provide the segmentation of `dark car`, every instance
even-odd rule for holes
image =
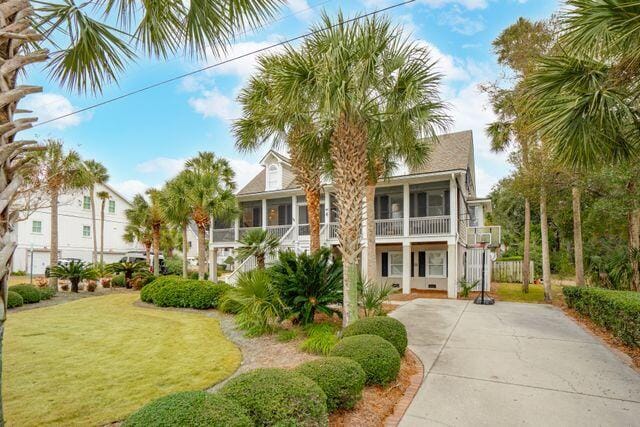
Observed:
[[[131,252],[122,258],[121,258],[119,262],[147,262],[146,255],[143,253]],[[162,254],[160,254],[159,259],[160,270],[160,274],[164,275],[168,273],[167,272],[164,258]],[[151,258],[152,266],[150,267],[150,271],[153,272],[153,254],[151,254]]]
[[[82,260],[78,258],[60,258],[57,263],[58,266],[66,266],[70,264],[72,262],[81,262]],[[50,275],[50,266],[45,267],[45,277],[49,277]]]

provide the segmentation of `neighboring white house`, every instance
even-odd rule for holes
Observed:
[[[130,202],[108,185],[96,185],[96,230],[93,230],[89,194],[88,190],[80,191],[61,195],[58,210],[59,257],[78,258],[88,262],[92,262],[93,240],[93,233],[97,233],[98,251],[100,250],[100,223],[101,201],[97,196],[98,192],[105,191],[109,193],[110,197],[105,206],[104,243],[104,260],[109,263],[117,261],[128,251],[141,249],[140,245],[125,242],[122,237],[126,226],[125,210],[131,207]],[[33,274],[43,274],[49,263],[51,246],[50,241],[51,221],[49,208],[42,208],[32,213],[26,220],[18,222],[14,230],[14,238],[17,243],[17,248],[13,256],[12,271],[30,271],[33,250]]]
[[[483,249],[479,248],[481,241],[498,246],[500,239],[500,227],[484,227],[484,213],[492,209],[490,200],[476,197],[476,180],[472,131],[464,131],[440,136],[426,164],[417,170],[406,170],[378,184],[375,199],[376,253],[379,277],[408,293],[413,289],[427,289],[446,290],[450,298],[457,298],[458,280],[474,281],[481,278]],[[270,150],[261,162],[265,168],[237,193],[242,216],[233,224],[215,224],[212,245],[222,247],[237,246],[238,239],[248,230],[259,227],[267,229],[281,238],[281,246],[300,252],[309,250],[309,229],[305,195],[297,184],[288,159],[280,153]],[[336,248],[338,224],[332,184],[328,183],[323,186],[321,209],[321,244]],[[233,281],[238,272],[252,269],[254,260],[248,260],[237,268],[228,280]],[[486,283],[489,283],[490,257],[486,256]],[[362,244],[366,245],[364,229]]]

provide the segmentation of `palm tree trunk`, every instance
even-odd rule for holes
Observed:
[[[365,192],[366,206],[366,229],[367,251],[367,267],[366,272],[368,280],[377,281],[376,239],[375,220],[375,183],[369,183],[366,188]]]
[[[307,203],[307,210],[310,235],[310,251],[313,253],[320,249],[320,188],[318,187],[311,189],[307,189],[305,192]]]
[[[339,224],[338,235],[339,246],[343,259],[343,328],[356,321],[358,316],[357,293],[356,282],[359,256],[361,248],[362,206],[367,179],[366,158],[366,144],[367,140],[366,127],[342,114],[331,137],[330,155],[334,166],[333,176],[335,185]]]
[[[182,264],[182,277],[186,279],[188,276],[188,256],[187,258],[188,252],[188,228],[187,230],[188,225],[186,222],[182,227],[182,251],[183,255]]]
[[[104,218],[105,204],[106,202],[103,198],[101,205],[101,212],[100,225],[101,231],[100,236],[101,234],[100,243],[100,264],[103,265],[104,263],[104,222],[105,224]]]
[[[75,279],[71,279],[71,292],[78,293],[79,289],[79,280]]]
[[[151,260],[150,256],[151,252],[151,242],[144,242],[145,249],[145,253],[147,265],[149,265],[151,268]]]
[[[204,225],[198,224],[198,276],[199,280],[205,280],[205,274],[207,265],[206,262],[206,229]]]
[[[544,189],[541,189],[540,202],[541,239],[542,241],[542,263],[543,273],[544,295],[545,302],[551,302],[551,280],[550,263],[549,252],[547,206],[546,193]]]
[[[529,199],[525,198],[524,238],[523,247],[523,254],[522,277],[522,289],[523,293],[529,293],[529,282],[531,273],[530,268],[530,238],[531,216],[531,212]]]
[[[581,225],[581,196],[579,187],[574,186],[572,189],[572,199],[573,221],[574,252],[575,264],[576,286],[584,286],[584,270],[583,249],[583,245]]]
[[[95,192],[93,186],[90,189],[90,202],[92,221],[93,246],[92,261],[94,265],[97,263],[97,236],[96,221],[95,198]]]
[[[259,253],[255,255],[256,259],[256,262],[258,270],[259,269],[265,269],[266,264],[265,261],[265,254],[263,253]]]
[[[57,189],[51,189],[50,200],[51,205],[50,210],[50,220],[51,224],[50,237],[50,260],[49,264],[51,269],[58,264],[58,247],[59,243],[58,220],[58,201],[59,195]],[[56,292],[58,288],[58,277],[49,277],[49,286]]]
[[[153,232],[153,250],[154,254],[153,263],[153,272],[154,276],[160,276],[160,265],[159,261],[160,251],[160,225],[153,225],[152,234]]]

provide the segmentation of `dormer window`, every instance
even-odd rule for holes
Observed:
[[[272,164],[267,167],[267,176],[266,191],[278,190],[281,186],[281,175],[279,166],[276,164]]]

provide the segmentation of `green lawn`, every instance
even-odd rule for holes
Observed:
[[[500,302],[501,301],[535,303],[544,303],[544,290],[542,285],[530,285],[529,290],[526,294],[522,292],[522,285],[519,283],[492,283],[492,292]],[[558,285],[552,285],[552,299],[560,298],[562,294],[562,287]]]
[[[133,303],[139,298],[134,292],[89,298],[54,306],[20,312],[9,312],[5,333],[3,375],[5,417],[8,425],[30,426],[41,425],[101,425],[124,418],[130,413],[151,400],[175,391],[204,389],[226,378],[238,368],[241,358],[240,350],[223,335],[218,321],[200,314],[135,307]]]

